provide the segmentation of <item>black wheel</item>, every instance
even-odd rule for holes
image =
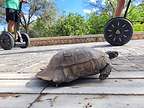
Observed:
[[[114,17],[116,18],[111,18],[113,19],[109,20],[105,27],[104,34],[105,40],[113,46],[121,46],[127,43],[131,40],[133,34],[133,30],[131,22],[127,19],[122,17]]]
[[[3,32],[0,37],[0,43],[1,47],[5,50],[11,50],[14,46],[14,39],[11,33],[7,32]]]
[[[22,48],[27,48],[30,44],[30,39],[28,35],[29,34],[23,33],[21,33],[21,34],[23,41],[24,43],[25,41],[25,44],[19,47]]]

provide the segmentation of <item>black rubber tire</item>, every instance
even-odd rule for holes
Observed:
[[[113,46],[121,46],[127,43],[131,40],[133,33],[132,23],[127,19],[122,17],[116,17],[114,18],[113,18],[107,22],[107,23],[104,30],[104,36],[105,40]]]
[[[11,33],[7,32],[3,32],[0,37],[0,43],[1,47],[5,50],[11,50],[14,46],[14,39]]]
[[[21,33],[21,34],[23,41],[24,43],[25,41],[25,45],[20,46],[20,48],[27,48],[30,44],[30,39],[27,33]]]

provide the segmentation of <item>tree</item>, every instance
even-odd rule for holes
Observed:
[[[56,9],[55,2],[52,0],[29,0],[29,3],[25,4],[23,4],[22,9],[24,10],[24,14],[21,18],[21,24],[25,31],[26,32],[28,32],[29,28],[29,27],[37,18],[41,18],[46,20],[50,20],[53,19],[53,16],[56,15]],[[4,19],[5,17],[5,9],[1,8],[0,9],[0,23],[6,23]]]
[[[99,15],[95,15],[97,14],[93,13],[90,15],[88,20],[87,21],[88,24],[90,28],[89,31],[90,34],[98,34],[103,33],[104,27],[106,23],[109,19],[109,15],[106,13],[104,12]]]
[[[84,0],[85,4],[86,4],[86,8],[91,9],[89,10],[94,10],[91,12],[95,12],[97,14],[101,14],[101,11],[102,13],[105,8],[105,3],[104,5],[103,0]]]
[[[0,4],[0,24],[4,24],[5,22],[4,18],[5,20],[5,9],[4,9],[2,4]]]
[[[64,36],[73,35],[81,35],[88,34],[89,29],[87,24],[84,18],[84,17],[81,16],[81,15],[73,13],[68,14],[70,15],[60,17],[57,21],[54,26],[55,30],[55,35],[60,35]]]
[[[46,27],[46,23],[40,18],[39,17],[33,25],[32,30],[31,29],[29,33],[32,38],[35,37],[35,38],[38,37],[44,37],[49,36],[49,32],[50,33],[47,26]]]
[[[128,17],[133,23],[133,27],[135,31],[144,31],[144,12],[143,14],[144,7],[144,3],[141,4],[137,5],[139,6],[135,6],[131,7],[131,11],[129,12]]]
[[[89,0],[87,1],[86,2],[90,8],[94,8],[95,11],[96,9],[96,14],[99,13],[99,14],[105,12],[106,12],[110,15],[109,16],[113,17],[114,15],[115,10],[117,5],[117,1],[119,0],[103,0],[105,1],[101,0],[95,0],[95,2],[92,2]],[[131,3],[132,6],[135,6],[143,2],[144,2],[144,0],[132,0]],[[126,0],[126,4],[127,4],[129,0]]]
[[[30,24],[33,23],[36,18],[42,19],[45,20],[51,20],[56,13],[56,8],[55,4],[53,0],[30,0],[30,3],[26,5],[24,5],[28,8],[27,13],[26,15],[22,16],[22,22],[21,20],[22,25],[24,28],[26,32],[28,32]]]

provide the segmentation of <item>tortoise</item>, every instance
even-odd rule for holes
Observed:
[[[52,82],[56,83],[54,84],[59,84],[67,82],[70,82],[82,77],[98,74],[100,74],[99,77],[100,80],[102,80],[106,79],[109,75],[112,69],[112,66],[110,60],[118,56],[118,52],[116,51],[110,51],[104,52],[97,50],[93,48],[87,47],[78,47],[74,48],[71,48],[62,50],[55,54],[51,59],[49,63],[46,68],[42,69],[41,71],[36,74],[36,77],[40,79],[45,80]]]

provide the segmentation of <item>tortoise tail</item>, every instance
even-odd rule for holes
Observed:
[[[107,51],[106,54],[108,54],[109,58],[109,59],[113,59],[117,57],[118,57],[118,52],[116,51]]]

